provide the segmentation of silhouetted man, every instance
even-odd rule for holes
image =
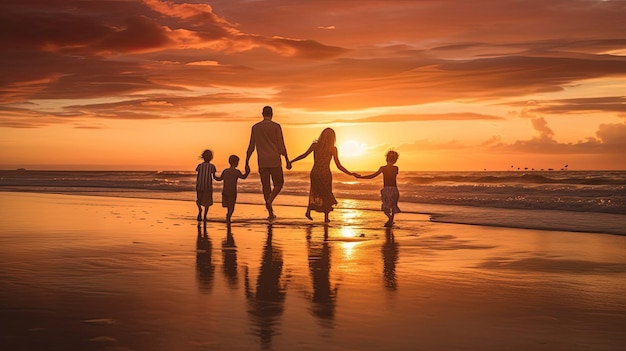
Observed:
[[[268,219],[275,219],[272,205],[274,200],[283,187],[284,181],[281,156],[284,156],[287,169],[291,169],[291,163],[288,158],[281,127],[278,123],[272,121],[273,111],[271,106],[265,106],[262,113],[263,121],[257,123],[252,126],[250,140],[247,152],[245,166],[247,172],[249,169],[249,159],[256,148],[259,171],[265,203],[269,214]]]

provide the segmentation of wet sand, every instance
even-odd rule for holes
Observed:
[[[276,206],[277,220],[268,224],[263,206],[238,204],[230,227],[223,222],[225,211],[218,203],[210,209],[208,223],[198,225],[194,202],[93,196],[0,192],[0,343],[2,350],[465,350],[623,350],[626,343],[626,237],[594,233],[555,232],[434,223],[425,215],[399,213],[394,229],[383,228],[385,217],[380,211],[334,210],[331,224],[325,225],[320,214],[314,214],[314,222],[304,218],[304,207]]]

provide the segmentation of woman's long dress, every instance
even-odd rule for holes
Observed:
[[[309,209],[314,211],[327,213],[333,210],[333,206],[337,204],[337,202],[332,191],[332,174],[330,168],[330,162],[332,159],[332,154],[328,152],[322,151],[314,150],[314,163],[310,173]]]

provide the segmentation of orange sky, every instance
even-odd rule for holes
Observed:
[[[133,1],[3,0],[0,6],[0,132],[0,169],[95,169],[194,170],[203,149],[213,148],[218,169],[225,167],[230,153],[244,157],[251,125],[260,120],[263,105],[274,106],[275,120],[282,124],[290,157],[298,156],[328,125],[336,130],[342,163],[352,171],[373,170],[384,163],[384,152],[392,147],[400,153],[399,167],[405,170],[507,170],[512,167],[588,169],[626,169],[626,1],[554,0],[547,1],[477,0],[358,0],[324,1],[302,0]],[[295,164],[295,170],[308,170],[310,159]]]

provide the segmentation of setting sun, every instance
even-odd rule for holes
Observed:
[[[0,93],[0,169],[125,170],[187,170],[194,167],[202,150],[212,148],[217,168],[228,168],[227,155],[245,156],[251,126],[260,121],[263,105],[274,106],[273,120],[281,125],[289,156],[304,152],[326,126],[335,129],[340,156],[349,169],[377,169],[389,148],[400,152],[403,170],[444,171],[534,169],[613,170],[626,169],[624,156],[626,89],[626,57],[622,33],[626,32],[623,1],[564,1],[562,7],[538,0],[531,6],[519,1],[480,1],[461,6],[455,1],[409,1],[327,2],[243,1],[140,0],[107,2],[107,6],[94,6],[98,1],[36,0],[26,5],[19,1],[2,2],[8,36],[4,39]],[[583,24],[570,21],[585,13]],[[538,28],[529,32],[519,28]]]
[[[363,155],[367,149],[367,145],[354,140],[348,140],[340,145],[338,151],[342,157],[354,157]]]
[[[200,350],[215,349],[288,351],[295,348],[349,350],[597,350],[626,350],[626,266],[626,0],[377,0],[355,1],[209,0],[1,0],[0,68],[0,271],[3,275],[0,297],[1,350],[74,349]]]

